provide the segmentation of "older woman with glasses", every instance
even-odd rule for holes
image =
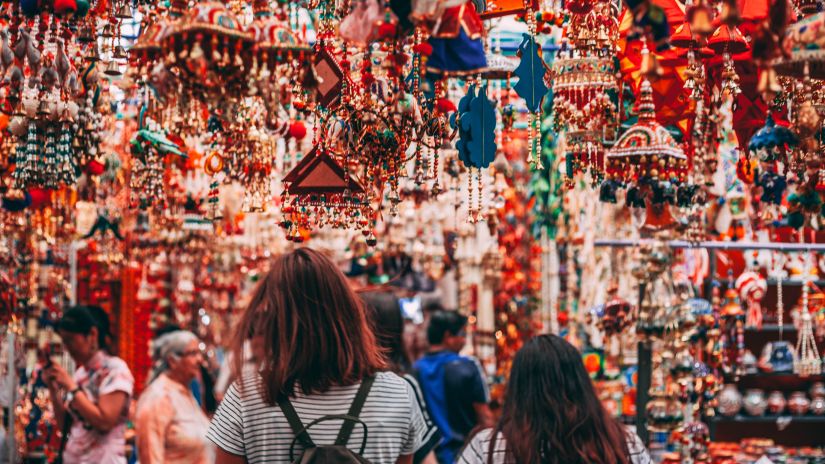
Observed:
[[[171,464],[193,464],[210,463],[214,461],[213,447],[206,438],[209,421],[191,393],[189,386],[199,372],[202,357],[197,336],[187,331],[175,331],[162,336],[154,343],[153,350],[156,360],[156,368],[151,382],[138,401],[135,425],[139,459],[142,464],[164,463]]]

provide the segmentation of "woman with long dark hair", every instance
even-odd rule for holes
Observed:
[[[563,338],[553,335],[542,335],[529,340],[514,357],[501,418],[496,427],[480,431],[464,449],[458,461],[465,464],[509,463],[526,464],[649,464],[651,460],[644,446],[636,435],[609,415],[596,395],[592,382],[584,367],[580,352]]]
[[[420,446],[415,452],[413,462],[417,464],[433,464],[437,463],[433,450],[442,438],[438,429],[429,416],[420,386],[414,376],[410,375],[411,362],[403,340],[405,322],[398,298],[391,292],[364,292],[360,296],[372,310],[372,318],[376,336],[380,346],[384,348],[390,369],[405,380],[411,387],[425,423],[426,429]]]
[[[343,273],[324,255],[307,247],[276,257],[269,272],[257,288],[249,306],[239,322],[233,344],[235,371],[239,379],[228,390],[213,419],[207,437],[217,445],[217,464],[290,462],[305,452],[304,457],[334,443],[339,451],[343,447],[374,463],[411,463],[414,452],[419,448],[424,429],[423,419],[409,385],[394,373],[386,371],[387,364],[370,326],[363,304],[350,288]],[[242,348],[251,335],[263,337],[263,356],[259,369],[242,375],[244,361]],[[342,423],[341,415],[355,416],[366,425],[366,433],[360,425],[348,430]],[[299,433],[307,425],[311,426],[307,433]]]

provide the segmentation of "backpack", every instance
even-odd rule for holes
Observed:
[[[375,378],[371,376],[363,380],[347,414],[343,415],[329,415],[321,417],[304,426],[290,401],[286,398],[278,403],[295,436],[290,445],[289,456],[289,461],[294,464],[313,464],[317,463],[342,464],[354,463],[369,464],[370,462],[362,456],[366,448],[368,430],[367,425],[358,417],[366,400]],[[342,420],[343,424],[333,445],[326,445],[318,446],[312,440],[309,434],[309,429],[315,425],[328,420]],[[356,424],[363,428],[363,438],[360,449],[357,453],[351,450],[346,446]],[[294,449],[296,442],[300,442],[304,449],[296,459]]]

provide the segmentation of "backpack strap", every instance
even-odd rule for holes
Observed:
[[[349,410],[347,416],[358,419],[372,386],[375,380],[375,376],[370,376],[363,379]],[[356,422],[348,420],[343,423],[334,445],[343,446],[347,445]],[[366,438],[366,427],[364,424],[365,434]],[[363,452],[363,444],[362,446],[362,454]]]
[[[295,437],[293,441],[293,447],[295,440],[299,441],[304,448],[311,448],[316,446],[307,432],[307,427],[304,427],[292,404],[286,396],[285,398],[279,401],[278,404],[282,411],[285,417],[289,423]]]

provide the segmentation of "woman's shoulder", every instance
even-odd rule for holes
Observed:
[[[169,396],[169,389],[164,384],[165,380],[162,377],[158,377],[147,386],[139,396],[136,407],[136,416],[148,414],[153,414],[158,411],[164,411],[171,407],[171,400]]]
[[[486,428],[475,433],[464,448],[457,462],[460,464],[480,464],[489,462],[490,446],[493,435],[493,428]],[[506,462],[506,442],[500,432],[496,434],[496,439],[493,460],[494,463],[502,463]]]
[[[653,462],[650,457],[646,447],[643,442],[637,434],[633,427],[627,427],[626,431],[627,433],[627,445],[632,464],[650,464]]]
[[[111,372],[123,373],[122,372],[128,373],[131,377],[131,372],[129,367],[127,363],[122,359],[116,356],[107,354],[102,365]]]
[[[416,394],[416,389],[419,388],[415,378],[407,374],[399,375],[390,371],[381,371],[376,374],[375,382],[372,389],[376,393],[405,398]]]

